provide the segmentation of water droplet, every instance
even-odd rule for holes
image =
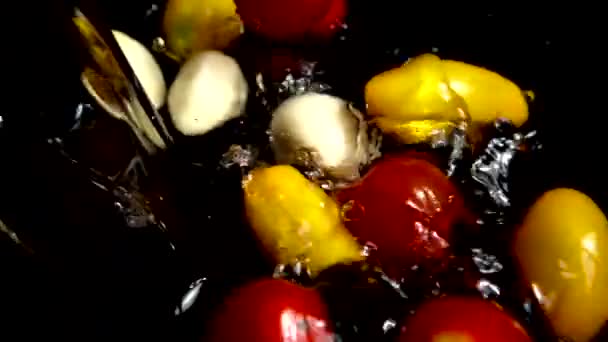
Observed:
[[[356,221],[361,219],[359,218],[365,214],[365,208],[361,203],[354,200],[350,200],[343,205],[341,209],[341,216],[344,221]]]
[[[485,279],[480,279],[477,284],[477,288],[484,298],[499,297],[501,292],[500,288],[496,285]]]
[[[373,253],[378,250],[378,246],[373,243],[369,241],[367,242],[366,242],[362,250],[362,255],[366,257],[368,257]]]
[[[181,302],[175,310],[175,315],[179,315],[182,314],[191,308],[200,294],[201,288],[207,278],[200,278],[192,283],[189,287],[187,291],[182,298]]]
[[[258,152],[257,149],[250,145],[243,147],[239,145],[231,145],[228,150],[223,156],[221,162],[220,160],[220,165],[225,168],[229,168],[234,165],[238,165],[238,166],[243,168],[248,167],[252,167],[257,159]]]
[[[484,253],[481,248],[472,248],[473,256],[473,260],[476,265],[481,273],[486,274],[490,274],[499,272],[503,269],[503,265],[498,261],[496,256]]]
[[[383,324],[382,330],[386,333],[397,326],[397,324],[394,320],[390,319],[387,319]]]
[[[154,52],[161,53],[167,51],[166,44],[166,43],[162,37],[157,37],[153,39],[152,44],[152,49]]]

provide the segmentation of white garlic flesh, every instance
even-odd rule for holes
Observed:
[[[186,136],[193,136],[202,135],[221,126],[227,122],[240,116],[244,111],[248,94],[248,85],[241,69],[236,60],[218,51],[205,51],[193,55],[181,68],[174,82],[169,89],[168,102],[169,113],[176,129]]]
[[[114,117],[126,121],[137,129],[136,134],[141,135],[142,133],[148,137],[156,147],[166,148],[166,145],[147,115],[137,103],[131,103],[129,107],[125,107],[125,99],[118,94],[112,85],[115,80],[107,79],[108,75],[101,75],[93,69],[89,68],[83,72],[82,81],[84,86],[101,107]],[[121,31],[113,30],[113,36],[138,80],[152,106],[158,109],[164,105],[167,91],[166,85],[162,71],[152,54],[144,45]],[[120,72],[111,68],[117,67],[112,63],[102,66],[108,68],[109,73]],[[125,111],[131,111],[130,115]]]
[[[139,42],[121,31],[112,30],[114,37],[126,58],[151,103],[156,109],[160,108],[164,105],[167,91],[166,84],[160,67],[149,50]]]
[[[112,32],[116,41],[136,76],[139,82],[152,105],[157,109],[164,105],[167,90],[166,85],[162,71],[160,67],[149,50],[139,42],[126,34],[117,30],[113,30]],[[98,80],[94,79],[94,75],[86,74],[83,78],[83,82],[86,88],[100,105],[113,116],[122,119],[125,117],[122,107],[110,94],[106,94]]]
[[[288,98],[274,111],[271,124],[272,146],[277,162],[282,164],[305,165],[317,167],[330,176],[334,178],[347,181],[357,179],[360,175],[359,171],[361,166],[369,162],[370,158],[370,145],[366,124],[360,112],[343,99],[333,96],[316,93],[306,93]]]

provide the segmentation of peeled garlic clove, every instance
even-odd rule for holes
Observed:
[[[305,262],[313,276],[324,269],[339,263],[345,263],[362,260],[361,248],[342,224],[340,209],[336,202],[318,186],[308,180],[293,167],[285,165],[280,165],[267,168],[256,168],[247,178],[244,183],[245,208],[248,220],[257,237],[275,262],[282,264],[292,264],[299,261]]]
[[[272,147],[278,162],[284,164],[308,164],[312,162],[333,177],[349,180],[359,178],[359,167],[369,161],[369,140],[367,134],[367,127],[359,112],[342,99],[328,95],[316,93],[307,93],[289,98],[278,107],[273,114],[271,125],[272,141]]]
[[[205,51],[195,55],[183,65],[169,91],[168,102],[169,111],[174,125],[182,134],[190,136],[202,135],[241,115],[244,110],[248,94],[248,85],[239,65],[233,58],[218,51]]]
[[[134,131],[146,149],[151,152],[157,147],[165,148],[166,144],[138,101],[133,98],[130,89],[131,85],[118,64],[109,48],[88,21],[79,18],[74,21],[87,41],[94,60],[97,64],[97,68],[86,67],[81,77],[84,86],[101,107],[117,119],[123,120],[133,127]],[[140,43],[129,36],[119,31],[112,31],[116,41],[128,62],[150,102],[157,110],[164,104],[166,93],[166,86],[161,69],[150,52]]]
[[[167,90],[165,81],[160,67],[148,49],[140,43],[123,32],[112,30],[113,34],[120,48],[153,106],[157,109],[164,105]],[[97,75],[93,70],[89,70],[84,73],[83,82],[88,91],[102,107],[110,114],[119,119],[125,118],[123,104],[111,93],[111,89],[105,89],[105,81],[101,79],[102,75]]]
[[[232,0],[170,0],[167,5],[163,25],[169,50],[180,58],[187,58],[196,52],[207,50],[221,50],[227,47],[243,33],[243,26],[239,17],[236,12],[236,6]]]
[[[112,30],[113,34],[119,46],[123,52],[126,58],[149,99],[152,105],[157,109],[164,106],[167,89],[162,70],[148,49],[139,42],[126,34],[116,30]]]
[[[524,95],[520,88],[509,80],[489,70],[461,62],[440,59],[433,54],[425,54],[412,59],[402,66],[385,72],[372,78],[366,85],[365,96],[369,113],[384,132],[394,134],[406,143],[415,143],[423,141],[439,131],[446,130],[452,126],[447,123],[470,122],[477,126],[490,123],[500,118],[506,118],[516,126],[520,126],[528,119],[528,106]]]

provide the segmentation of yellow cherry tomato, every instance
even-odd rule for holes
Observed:
[[[336,202],[319,187],[308,180],[293,167],[281,165],[267,168],[260,168],[253,171],[244,182],[246,213],[250,223],[260,241],[277,263],[290,264],[298,260],[306,263],[313,275],[326,268],[339,263],[346,263],[362,259],[361,248],[342,224],[340,209]]]
[[[239,37],[243,30],[242,22],[236,12],[236,6],[233,0],[170,0],[167,5],[163,25],[169,50],[183,60],[195,52],[212,49],[221,50],[229,46],[235,39]]]
[[[426,139],[438,130],[445,130],[453,127],[455,122],[468,121],[476,125],[489,123],[499,118],[509,119],[518,127],[528,119],[528,106],[523,92],[512,82],[494,72],[458,61],[442,60],[433,54],[425,54],[412,59],[400,67],[382,73],[372,78],[366,85],[365,94],[369,114],[375,117],[375,121],[384,132],[397,135],[406,143],[416,143]]]
[[[558,334],[572,338],[576,342],[589,341],[608,319],[608,221],[598,206],[583,193],[569,189],[555,189],[544,194],[530,209],[516,235],[514,243],[514,251],[525,277],[529,282]]]

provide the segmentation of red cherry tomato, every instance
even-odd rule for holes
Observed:
[[[261,35],[271,39],[282,41],[290,41],[299,40],[309,35],[324,38],[331,36],[341,24],[346,14],[346,0],[235,0],[237,11],[247,28]]]
[[[406,270],[418,263],[429,259],[440,260],[445,256],[454,223],[464,215],[463,201],[457,189],[442,171],[428,161],[411,157],[407,155],[398,155],[384,158],[369,171],[359,183],[338,193],[337,197],[339,202],[345,205],[344,210],[345,225],[362,244],[370,242],[377,248],[376,254],[386,273],[393,278],[398,280]]]
[[[521,325],[498,306],[480,298],[454,297],[444,297],[439,299],[435,299],[425,303],[406,322],[405,328],[400,337],[399,342],[528,342],[532,341]]]
[[[235,341],[296,342],[331,341],[333,336],[330,330],[327,310],[319,294],[311,289],[307,289],[283,280],[269,279],[255,282],[241,288],[227,298],[215,319],[212,323],[210,341],[219,342]]]

